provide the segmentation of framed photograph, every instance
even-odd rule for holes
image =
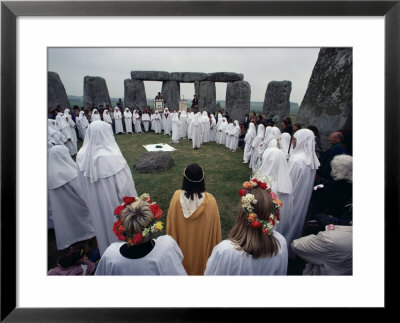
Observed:
[[[164,109],[164,100],[154,100],[154,109],[157,111],[162,112]]]
[[[1,6],[1,88],[1,298],[1,320],[8,322],[34,321],[73,322],[94,320],[103,321],[234,321],[239,312],[264,317],[272,313],[269,308],[327,307],[392,309],[394,304],[389,289],[399,281],[392,269],[396,243],[392,240],[399,232],[398,219],[399,137],[397,123],[399,119],[400,55],[400,1],[166,1],[69,1],[2,1]],[[357,148],[354,155],[358,163],[367,165],[353,172],[358,186],[365,186],[359,197],[357,234],[364,236],[354,244],[356,266],[354,276],[339,280],[335,277],[321,277],[314,279],[303,277],[254,277],[205,280],[201,277],[190,277],[190,281],[172,277],[142,277],[141,282],[123,277],[55,279],[46,275],[46,194],[46,151],[36,146],[45,145],[46,129],[40,107],[32,111],[31,107],[44,105],[47,98],[47,48],[53,46],[94,46],[117,47],[134,45],[152,47],[207,47],[251,46],[290,47],[352,47],[354,51],[354,99],[358,107],[353,120],[362,119],[362,126],[358,125],[354,138]],[[324,302],[311,294],[326,293],[337,297],[334,303]],[[269,290],[274,290],[274,295],[270,301],[266,301]],[[120,286],[128,286],[130,293],[121,292]],[[368,62],[373,73],[367,78]],[[369,182],[371,189],[364,191]],[[349,36],[345,37],[347,27]]]

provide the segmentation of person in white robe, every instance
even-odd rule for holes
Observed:
[[[226,137],[224,136],[225,130],[228,125],[227,121],[225,117],[223,117],[220,125],[217,130],[217,132],[219,136],[219,141],[217,143],[221,145],[225,145]]]
[[[163,120],[164,134],[167,135],[171,135],[171,130],[172,126],[171,117],[172,119],[171,113],[170,113],[168,108],[166,108],[164,109]]]
[[[226,148],[229,148],[231,140],[231,136],[230,133],[232,129],[233,131],[234,125],[231,119],[229,120],[224,132],[223,133],[225,145]]]
[[[93,109],[91,115],[91,122],[97,121],[102,119],[101,118],[101,117],[97,109]]]
[[[179,143],[180,135],[180,123],[181,123],[179,119],[178,113],[172,113],[172,137],[171,139],[173,143]]]
[[[111,116],[112,114],[113,116],[113,112],[110,114],[108,110],[106,110],[108,109],[104,110],[103,115],[103,121],[106,122],[109,126],[109,130],[110,130],[112,135],[114,135],[112,124],[112,120]]]
[[[210,257],[208,259],[204,275],[286,275],[288,263],[288,252],[285,238],[279,233],[274,230],[273,226],[269,228],[270,232],[267,234],[263,232],[263,226],[257,227],[249,225],[248,218],[249,214],[241,209],[237,218],[235,225],[228,235],[228,239],[224,240],[214,247]],[[257,202],[253,207],[252,214],[256,215],[258,220],[267,222],[272,217],[273,203],[270,194],[264,189],[257,187],[248,191],[248,194],[253,194]]]
[[[238,144],[240,133],[240,126],[238,121],[236,119],[234,122],[234,126],[230,132],[230,138],[231,136],[229,148],[232,152],[236,152],[237,146],[238,148]]]
[[[285,132],[281,134],[280,145],[280,149],[285,153],[285,157],[287,161],[289,158],[289,149],[291,140],[291,136],[289,133]]]
[[[154,110],[151,110],[150,123],[150,129],[151,131],[155,131],[154,126],[154,120],[155,114]]]
[[[289,175],[289,167],[283,151],[277,148],[267,148],[263,154],[261,167],[258,169],[257,173],[261,176],[266,176],[269,180],[272,190],[282,202],[283,205],[280,209],[280,222],[275,226],[275,230],[280,233],[286,238],[289,230],[292,224],[292,208],[293,204],[292,197],[292,193],[293,189],[291,179]]]
[[[95,275],[187,275],[182,263],[183,255],[181,250],[175,240],[169,235],[160,236],[156,239],[151,239],[152,231],[150,228],[157,228],[157,224],[162,222],[157,222],[150,208],[150,204],[139,199],[125,208],[121,214],[119,220],[125,234],[119,237],[126,242],[116,242],[111,244],[103,254],[98,264]],[[128,236],[135,236],[137,235],[141,236],[141,240],[129,240]],[[148,230],[147,235],[142,233]]]
[[[125,125],[126,133],[133,133],[132,128],[132,114],[129,108],[125,108],[124,115],[124,121]]]
[[[191,122],[192,122],[194,118],[194,114],[190,109],[187,115],[188,125],[188,139],[191,140],[192,138],[192,129]]]
[[[257,134],[253,141],[251,145],[252,149],[252,153],[249,164],[249,168],[251,168],[254,172],[255,168],[255,163],[258,157],[258,149],[260,145],[263,141],[264,140],[265,128],[263,124],[259,124],[257,128]]]
[[[202,139],[202,143],[207,143],[209,142],[210,124],[210,119],[208,115],[207,111],[203,111],[203,112],[201,116],[201,121],[203,125],[203,132]]]
[[[71,135],[69,123],[63,115],[63,113],[59,112],[56,117],[56,119],[60,132],[63,134],[67,141],[64,143],[65,145],[68,149],[71,156],[74,156],[77,152],[77,148],[76,143],[74,144],[72,140],[72,135]]]
[[[78,175],[83,191],[83,196],[88,206],[95,230],[100,254],[102,254],[111,243],[118,241],[112,230],[114,221],[114,212],[115,206],[121,204],[123,196],[128,196],[137,197],[137,194],[131,171],[116,142],[112,134],[109,130],[109,125],[102,121],[95,121],[89,125],[83,144],[77,155],[77,162],[79,169]]]
[[[149,131],[150,121],[150,117],[146,109],[142,114],[142,122],[143,124],[144,132],[148,132]]]
[[[248,163],[251,157],[252,153],[252,145],[251,147],[252,142],[256,136],[256,130],[255,125],[252,121],[251,123],[250,121],[249,126],[244,139],[245,144],[243,156],[243,163]]]
[[[197,149],[201,147],[202,139],[202,131],[203,131],[201,119],[201,115],[198,111],[198,113],[196,113],[191,123],[192,131],[192,145],[193,149]]]
[[[293,206],[291,218],[292,220],[292,224],[287,233],[287,241],[289,246],[291,245],[292,241],[300,237],[302,232],[309,203],[313,189],[316,172],[320,164],[315,152],[315,135],[310,129],[299,129],[293,136],[292,143],[293,147],[288,164],[289,172],[293,187]],[[289,249],[289,254],[292,258],[293,255]]]
[[[85,111],[80,111],[79,116],[76,123],[78,128],[79,137],[83,142],[86,131],[86,130],[89,124],[89,123],[84,112]]]
[[[62,250],[77,242],[86,240],[95,236],[95,233],[86,203],[82,198],[83,192],[80,184],[78,180],[78,171],[77,166],[71,157],[68,150],[65,146],[57,145],[50,149],[48,155],[48,195],[51,206],[56,240],[57,249]]]
[[[56,120],[52,119],[48,119],[48,149],[55,145],[63,145],[63,146],[67,143],[67,139],[61,131],[60,131]]]
[[[187,138],[187,131],[188,125],[187,116],[187,112],[183,110],[180,115],[180,138]]]
[[[122,122],[122,114],[118,107],[115,107],[114,111],[115,129],[115,134],[124,133]]]
[[[280,148],[281,132],[279,128],[274,126],[271,130],[269,135],[269,139],[267,144],[267,148]]]
[[[69,109],[65,109],[63,114],[63,118],[68,122],[69,126],[69,130],[71,134],[71,142],[73,143],[74,149],[74,156],[77,152],[77,142],[78,140],[76,130],[76,125],[72,118],[72,116]]]
[[[136,111],[133,114],[133,120],[135,131],[135,133],[142,133],[141,123],[141,119],[138,110],[134,110]]]
[[[222,123],[222,114],[220,113],[218,113],[217,119],[216,130],[215,141],[218,145],[220,141],[221,132],[219,131],[221,123]]]
[[[162,122],[161,117],[159,113],[159,111],[155,111],[153,122],[154,126],[154,132],[157,134],[161,133],[161,126]]]
[[[253,152],[252,159],[253,159],[252,164],[252,170],[256,172],[261,165],[262,161],[262,156],[264,152],[268,145],[270,138],[271,140],[270,135],[272,128],[271,126],[267,126],[266,128],[265,126],[264,136],[263,140],[257,145],[259,146],[255,148]]]
[[[214,114],[211,114],[210,117],[211,121],[210,122],[210,126],[209,141],[212,142],[216,142],[216,138],[217,126],[216,120]]]

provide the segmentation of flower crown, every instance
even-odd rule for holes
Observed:
[[[154,215],[154,220],[159,220],[162,216],[163,213],[161,209],[156,203],[151,201],[149,194],[145,193],[138,198],[132,197],[123,196],[123,204],[115,208],[114,215],[116,215],[117,219],[113,226],[113,231],[120,241],[126,241],[130,245],[135,245],[141,242],[145,236],[150,233],[154,233],[163,229],[163,225],[161,221],[153,221],[140,233],[133,234],[126,232],[124,227],[120,218],[122,211],[129,205],[133,203],[138,199],[146,202],[150,204],[150,209]]]
[[[240,189],[238,193],[241,197],[242,210],[247,214],[247,218],[249,225],[255,228],[262,228],[262,232],[265,234],[271,235],[273,231],[275,225],[279,223],[280,209],[282,207],[282,203],[268,185],[266,177],[260,177],[258,178],[254,177],[250,181],[242,183],[244,188]],[[257,214],[253,212],[254,210],[253,205],[259,202],[255,199],[254,195],[249,193],[249,190],[256,187],[259,187],[266,190],[271,196],[273,203],[273,209],[271,214],[267,220],[258,219]]]

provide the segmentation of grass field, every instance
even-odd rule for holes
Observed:
[[[159,205],[164,212],[163,216],[164,228],[161,234],[165,234],[166,220],[169,204],[175,190],[180,189],[182,184],[184,168],[191,163],[197,162],[204,170],[206,190],[216,198],[220,213],[222,233],[222,239],[226,238],[230,230],[234,225],[240,204],[238,191],[241,187],[242,182],[248,180],[251,175],[251,170],[248,165],[242,163],[243,151],[240,147],[236,152],[232,152],[223,146],[212,143],[205,144],[196,150],[192,149],[192,142],[188,140],[182,140],[177,144],[170,143],[170,136],[150,132],[135,134],[123,134],[114,136],[132,172],[138,194],[149,193],[154,201]],[[167,143],[178,150],[170,152],[176,164],[169,170],[157,173],[138,174],[134,169],[134,164],[138,157],[147,151],[142,145]],[[55,243],[54,230],[49,230],[48,243],[48,269],[53,268],[56,264],[58,253]],[[79,141],[78,148],[83,144]]]

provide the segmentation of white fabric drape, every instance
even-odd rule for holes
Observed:
[[[142,115],[142,120],[144,131],[147,132],[149,131],[150,119],[150,118],[147,112],[143,112]]]
[[[253,141],[256,136],[256,131],[255,124],[252,122],[250,122],[249,125],[247,132],[244,139],[245,144],[243,156],[243,161],[245,162],[249,162],[252,152],[252,147],[251,145]]]
[[[280,149],[285,153],[285,157],[288,161],[289,157],[289,153],[288,153],[291,140],[291,135],[288,133],[286,132],[281,134],[280,147]]]
[[[161,133],[161,126],[162,122],[161,117],[158,111],[155,111],[154,119],[153,120],[154,126],[154,130],[156,134]]]
[[[186,138],[187,136],[188,126],[187,113],[186,111],[182,111],[180,115],[180,137],[182,138]]]
[[[208,117],[208,113],[205,111],[204,110],[201,116],[201,120],[203,128],[202,143],[207,143],[209,142],[210,124],[210,118]]]
[[[132,114],[128,108],[126,108],[124,112],[124,121],[125,125],[126,133],[132,133]]]
[[[264,125],[260,124],[259,124],[257,128],[257,134],[252,143],[251,146],[253,150],[249,165],[249,166],[253,171],[257,170],[255,168],[255,164],[258,154],[258,148],[264,139],[265,128]]]
[[[171,140],[176,143],[177,142],[179,142],[180,136],[180,122],[179,118],[178,113],[172,113],[172,136]]]
[[[231,139],[229,149],[233,151],[236,151],[238,144],[240,133],[240,128],[239,123],[236,119],[234,122],[234,126],[230,132]]]
[[[123,129],[122,120],[122,114],[118,107],[116,107],[114,111],[115,129],[115,134],[122,133],[124,133]]]
[[[192,145],[193,149],[202,147],[201,146],[202,140],[202,131],[203,131],[202,127],[202,123],[200,119],[200,114],[198,111],[194,117],[192,123],[191,121],[192,133]]]
[[[213,114],[211,114],[211,121],[210,126],[209,141],[211,142],[215,142],[216,140],[217,125],[216,122],[215,118]]]

